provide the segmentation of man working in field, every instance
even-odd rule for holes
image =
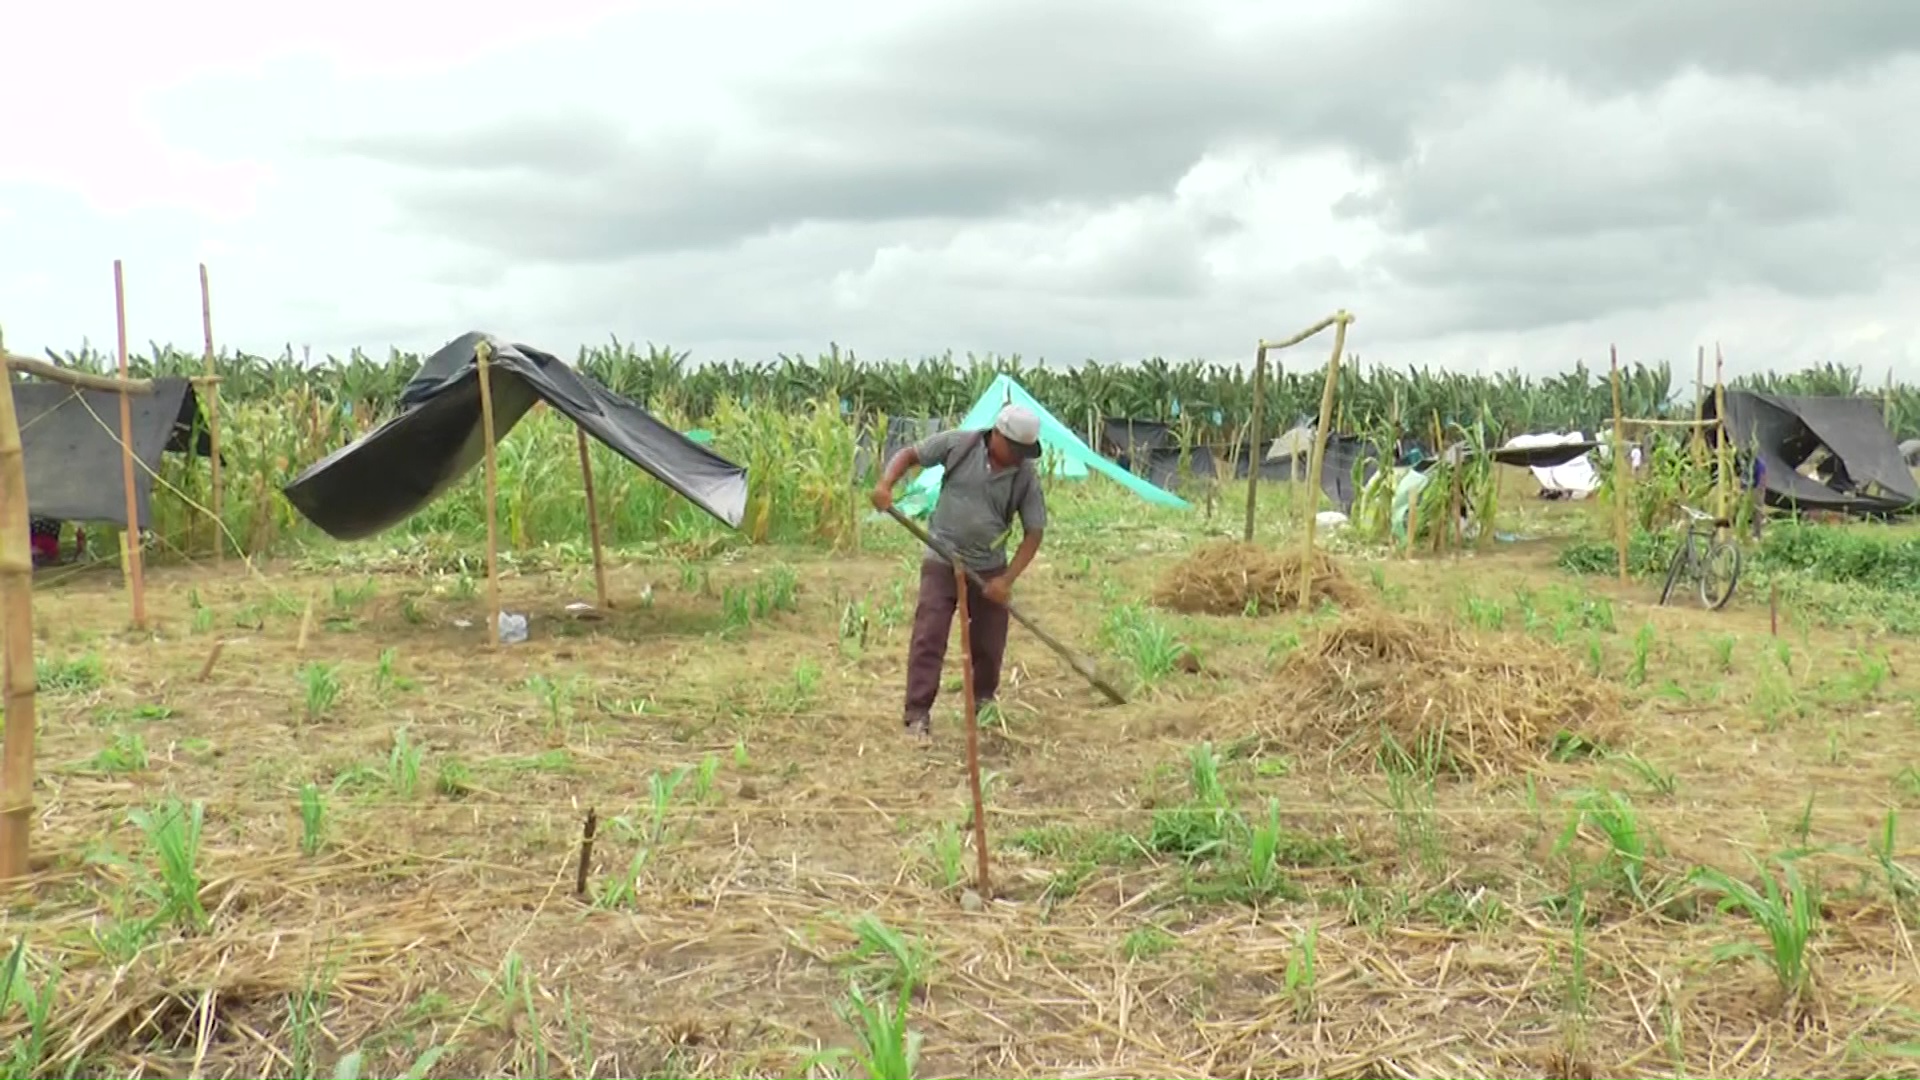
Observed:
[[[961,560],[987,584],[984,590],[969,581],[970,646],[976,699],[983,705],[993,702],[997,692],[1009,627],[1008,603],[1013,585],[1030,564],[1041,543],[1046,521],[1045,501],[1032,463],[1041,453],[1038,418],[1027,408],[1010,404],[1001,409],[990,431],[942,431],[900,451],[888,464],[870,499],[883,512],[893,507],[893,489],[911,466],[944,465],[941,491],[928,527],[931,537]],[[928,549],[921,564],[918,598],[909,652],[904,721],[909,735],[929,736],[931,710],[937,696],[958,593],[953,566]],[[1005,557],[1005,543],[1017,513],[1023,538],[1010,564]]]

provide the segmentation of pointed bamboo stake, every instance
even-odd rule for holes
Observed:
[[[1610,346],[1610,376],[1613,412],[1613,469],[1615,492],[1615,526],[1619,580],[1624,584],[1629,581],[1629,534],[1627,497],[1632,475],[1632,462],[1624,437],[1619,367],[1616,348]]]
[[[490,383],[491,344],[483,340],[476,345],[475,352],[482,417],[485,513],[487,530],[486,562],[488,609],[486,622],[490,647],[498,647],[500,643],[499,627],[500,603],[497,569],[497,487],[494,414]]]
[[[976,890],[983,900],[991,898],[989,859],[978,751],[978,725],[976,692],[972,665],[971,628],[969,602],[970,583],[964,567],[956,561],[954,567],[963,679],[964,716],[966,728],[968,777],[973,806],[973,830],[977,855]]]
[[[221,444],[218,410],[220,393],[216,365],[216,357],[210,309],[210,293],[207,266],[203,263],[198,266],[205,351],[204,370],[209,381],[205,384],[208,427],[211,455],[211,511],[214,521],[215,564],[224,564],[226,533],[224,525]]]
[[[1353,316],[1342,309],[1329,319],[1335,330],[1335,337],[1328,365],[1313,445],[1308,481],[1308,508],[1303,536],[1299,607],[1303,612],[1309,609],[1312,585],[1315,578],[1313,562],[1316,513],[1325,453],[1347,328],[1353,320]]]
[[[119,392],[120,426],[127,528],[122,535],[124,568],[132,596],[132,620],[135,630],[146,629],[146,619],[143,572],[141,552],[141,524],[138,517],[130,398],[124,388]],[[117,328],[118,374],[122,381],[129,379],[129,371],[123,266],[122,261],[116,259],[113,264]]]
[[[577,444],[587,509],[596,588],[596,601],[598,609],[605,610],[611,607],[610,603],[604,561],[600,523],[597,511],[597,501],[586,433],[576,425]]]
[[[0,370],[0,618],[4,618],[4,709],[4,751],[0,753],[0,884],[16,881],[27,873],[35,771],[36,683],[32,623],[30,526],[22,444],[9,370]]]

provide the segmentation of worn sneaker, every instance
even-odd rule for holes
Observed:
[[[911,714],[905,717],[904,730],[909,736],[917,738],[930,738],[930,715],[924,714]]]

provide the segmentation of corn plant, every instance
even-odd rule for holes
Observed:
[[[924,944],[892,928],[872,913],[864,913],[850,924],[857,940],[848,957],[855,967],[869,976],[878,987],[896,989],[905,994],[916,992],[927,984],[932,956]]]
[[[1758,889],[1715,868],[1701,867],[1694,872],[1693,880],[1708,890],[1721,895],[1720,910],[1743,912],[1762,929],[1766,939],[1764,948],[1745,941],[1716,949],[1716,958],[1757,957],[1767,961],[1789,1002],[1795,1002],[1813,983],[1813,945],[1821,925],[1820,896],[1815,886],[1801,878],[1792,859],[1775,859],[1782,873],[1778,880],[1757,860],[1752,860],[1762,882]]]
[[[316,855],[324,845],[327,831],[327,812],[324,795],[318,785],[309,782],[302,785],[300,790],[298,808],[301,825],[300,848],[303,854],[309,857]]]
[[[16,941],[4,962],[0,962],[0,1016],[5,1016],[17,1001],[27,1023],[27,1030],[13,1039],[0,1057],[0,1072],[9,1077],[34,1077],[42,1075],[47,1063],[50,1018],[61,973],[55,966],[47,968],[38,986],[34,985],[26,971],[27,941],[22,937]]]
[[[199,896],[202,884],[198,866],[204,821],[204,804],[196,801],[189,805],[171,797],[151,808],[136,809],[129,812],[129,820],[144,836],[157,864],[157,878],[149,883],[148,890],[159,906],[158,919],[195,932],[207,929],[208,917]]]
[[[853,1030],[859,1044],[855,1050],[835,1049],[812,1055],[806,1062],[809,1070],[850,1058],[867,1080],[914,1080],[924,1037],[907,1026],[911,993],[902,987],[889,1004],[885,999],[874,1000],[856,981],[849,984],[846,999],[834,1004],[835,1014]]]

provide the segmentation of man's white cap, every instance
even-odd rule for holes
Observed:
[[[1040,426],[1038,417],[1031,410],[1016,404],[1008,404],[997,414],[993,429],[1022,451],[1024,457],[1032,458],[1039,456],[1041,449],[1039,444]]]

